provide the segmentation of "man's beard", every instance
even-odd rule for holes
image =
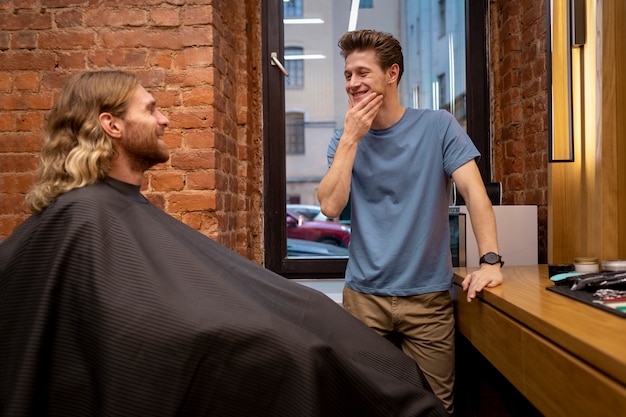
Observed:
[[[169,152],[159,139],[157,132],[158,127],[151,128],[141,124],[132,122],[127,124],[127,136],[123,146],[125,151],[129,158],[133,171],[142,172],[159,163],[166,162],[170,157]]]

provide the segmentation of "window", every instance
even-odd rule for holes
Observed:
[[[362,9],[372,9],[373,7],[373,0],[361,0],[359,4],[359,8]]]
[[[446,4],[445,0],[438,0],[439,14],[439,33],[440,37],[441,37],[445,36],[446,32]]]
[[[302,5],[302,0],[284,0],[283,2],[284,18],[298,18],[303,16]]]
[[[341,74],[343,64],[336,47],[337,37],[347,29],[346,15],[340,19],[331,13],[344,13],[342,7],[338,12],[334,2],[310,2],[307,12],[324,18],[322,25],[302,24],[282,25],[280,7],[284,7],[287,16],[287,6],[302,9],[301,1],[263,0],[262,5],[263,37],[263,87],[264,201],[265,267],[288,278],[340,278],[344,276],[347,261],[346,257],[290,257],[287,246],[286,202],[299,200],[299,204],[308,204],[316,190],[304,186],[320,179],[309,171],[303,172],[300,168],[313,166],[301,162],[310,154],[318,158],[310,161],[323,173],[326,168],[326,150],[332,131],[342,125],[343,117],[331,116],[345,111],[345,91]],[[397,4],[412,8],[412,14],[406,13],[405,28],[397,29],[405,43],[404,105],[419,104],[429,108],[434,96],[443,94],[442,101],[449,105],[451,94],[466,102],[466,120],[464,124],[482,156],[478,162],[482,178],[488,182],[490,178],[490,117],[485,24],[489,2],[485,0],[458,0],[445,2],[438,0],[426,0],[418,2],[397,0]],[[292,55],[291,46],[295,43],[308,53],[323,55],[323,59],[307,60],[307,83],[300,88],[291,88],[277,66],[272,66],[270,60],[272,54],[288,57]],[[381,30],[394,31],[389,22],[397,23],[403,19],[386,17],[400,9],[391,7],[388,2],[377,2],[380,12],[372,1],[373,13],[361,13],[358,27],[370,27]],[[434,16],[428,15],[434,25],[415,25],[417,9],[427,2]],[[450,43],[447,35],[442,38],[437,20],[438,6],[443,6],[443,20],[449,19],[447,30],[454,34],[454,43]],[[445,73],[441,82],[464,79],[466,84],[453,90],[447,85],[439,91],[438,76]],[[447,55],[456,48],[464,50],[462,57],[456,54],[456,66],[451,68]],[[438,60],[431,59],[428,55],[431,51],[440,52]],[[465,27],[458,32],[454,32],[460,22],[465,22]],[[291,152],[305,152],[294,156]],[[449,76],[453,69],[455,77]],[[471,33],[465,40],[462,36]]]
[[[437,86],[438,90],[437,92],[438,102],[438,106],[434,108],[449,110],[447,93],[446,92],[446,75],[444,73],[437,75]]]
[[[285,87],[294,89],[297,88],[302,88],[304,84],[304,61],[301,57],[303,56],[303,48],[299,47],[286,47],[284,52],[285,60],[285,68],[289,74],[289,76],[285,78]]]
[[[285,141],[286,139],[285,148],[285,153],[288,155],[300,155],[305,153],[305,140],[304,117],[304,113],[294,112],[287,112],[285,118]]]

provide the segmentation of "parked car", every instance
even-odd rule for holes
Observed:
[[[334,219],[325,216],[321,211],[320,206],[314,205],[292,204],[287,204],[286,208],[290,211],[294,212],[303,216],[306,220],[331,221]]]
[[[297,239],[293,239],[287,238],[287,255],[291,257],[303,256],[307,256],[311,257],[316,256],[325,256],[323,257],[334,256],[343,257],[348,256],[348,250],[344,247],[323,243],[312,241]]]
[[[351,231],[349,226],[337,222],[321,221],[313,220],[309,221],[305,220],[304,216],[291,211],[287,209],[286,218],[286,230],[287,238],[306,240],[329,244],[346,248],[349,246]]]

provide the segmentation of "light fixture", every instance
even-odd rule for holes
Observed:
[[[285,24],[323,24],[324,20],[320,18],[300,18],[298,19],[284,19],[283,22]]]
[[[284,60],[301,60],[320,59],[325,59],[326,57],[325,55],[319,54],[301,54],[297,55],[293,54],[295,55],[286,55],[284,56]]]

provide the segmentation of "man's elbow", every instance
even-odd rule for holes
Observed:
[[[332,204],[330,204],[327,202],[320,202],[320,207],[321,211],[326,217],[330,218],[334,218],[339,217],[340,213],[341,215],[342,208]]]

